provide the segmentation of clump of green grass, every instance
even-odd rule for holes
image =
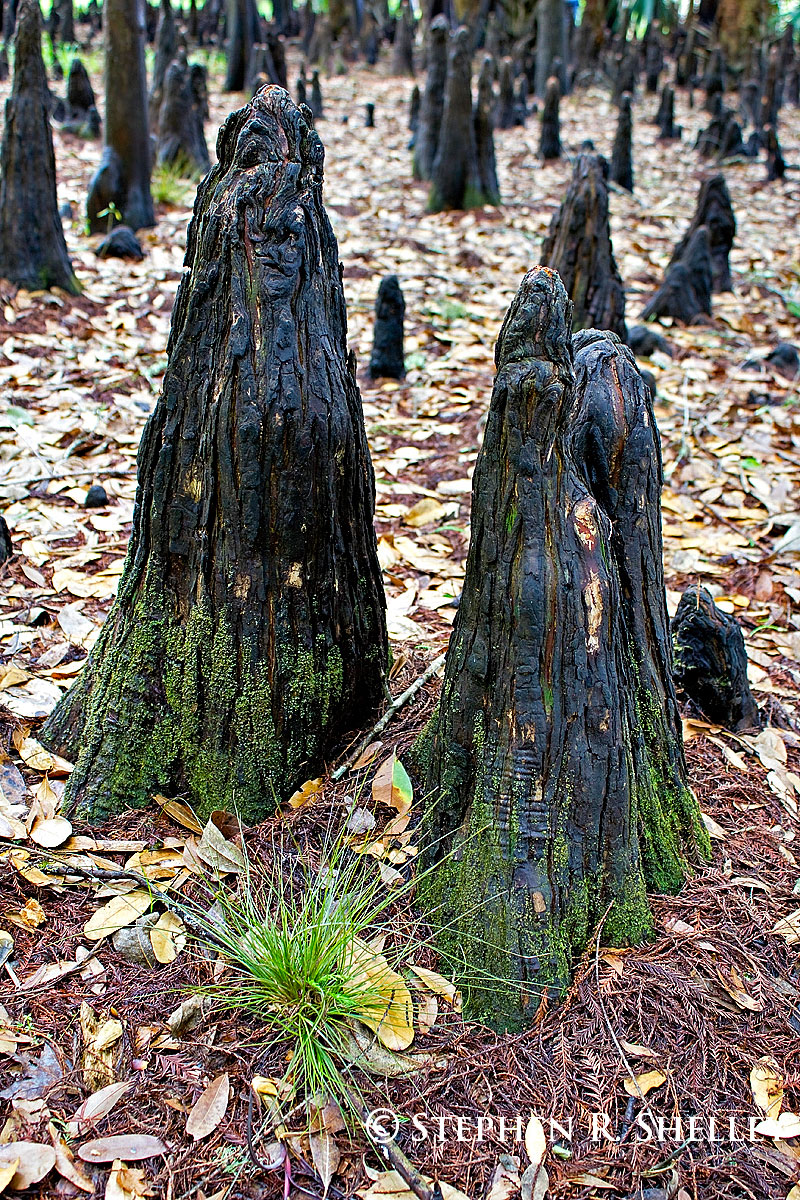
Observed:
[[[179,161],[174,164],[159,163],[154,167],[151,178],[151,194],[155,203],[178,207],[182,206],[188,203],[195,186],[190,174],[183,163]]]

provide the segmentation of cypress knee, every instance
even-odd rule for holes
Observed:
[[[632,111],[630,94],[626,94],[621,97],[618,120],[612,152],[610,167],[610,179],[626,190],[632,193],[634,184],[632,154]]]
[[[717,608],[709,592],[698,585],[691,585],[683,594],[672,622],[672,632],[674,647],[674,676],[677,687],[689,697],[709,720],[717,722],[734,731],[755,728],[760,725],[758,710],[749,686],[747,675],[747,656],[741,628],[735,618],[727,615]]]
[[[347,352],[346,313],[336,241],[322,202],[324,148],[284,89],[267,87],[224,122],[217,143],[218,163],[200,184],[189,229],[185,268],[173,313],[163,389],[142,438],[131,543],[117,598],[80,679],[52,713],[43,736],[78,761],[69,784],[69,804],[93,821],[124,806],[145,804],[154,790],[189,793],[203,814],[220,807],[235,808],[245,821],[260,819],[308,777],[321,773],[326,755],[339,736],[363,722],[382,698],[387,654],[384,599],[373,524],[374,486],[353,359]]]
[[[323,118],[324,114],[324,109],[319,76],[319,70],[315,68],[312,71],[310,102],[309,106],[315,121]]]
[[[453,34],[449,51],[443,113],[436,155],[431,176],[428,211],[457,210],[479,207],[488,199],[482,194],[477,168],[477,154],[474,131],[471,88],[471,40],[468,30],[462,27]]]
[[[607,185],[607,163],[601,155],[581,154],[577,159],[564,201],[553,217],[541,254],[542,263],[558,271],[571,298],[575,329],[590,327],[610,330],[625,341],[625,291],[614,257],[610,234]]]
[[[684,257],[684,253],[695,231],[703,225],[707,230],[712,264],[712,290],[716,293],[733,290],[729,264],[729,255],[736,233],[736,222],[728,189],[723,175],[719,174],[705,180],[701,185],[694,215],[687,231],[676,246],[670,261],[671,265]]]
[[[71,61],[67,85],[67,118],[72,121],[86,119],[90,110],[96,107],[96,98],[88,74],[85,67],[79,58],[75,57]]]
[[[502,62],[500,72],[497,123],[497,127],[502,130],[509,129],[517,125],[517,106],[514,91],[514,81],[513,64],[511,58],[505,58]]]
[[[197,176],[205,174],[209,170],[210,162],[203,126],[203,105],[204,86],[201,92],[198,78],[186,62],[185,54],[181,53],[169,66],[164,80],[161,110],[159,115],[156,159],[158,163],[173,166],[186,176]]]
[[[101,164],[90,185],[87,203],[87,215],[92,233],[107,232],[107,218],[99,215],[113,203],[122,216],[122,221],[134,230],[155,224],[150,185],[151,158],[144,45],[145,31],[144,0],[105,0],[103,18],[105,46],[104,59],[105,94],[105,148]]]
[[[0,513],[0,565],[7,561],[13,554],[13,547],[11,539],[11,534],[5,518]]]
[[[16,26],[13,85],[5,106],[5,122],[0,150],[0,276],[22,287],[32,290],[59,287],[75,295],[80,291],[68,254],[58,210],[55,159],[49,113],[47,78],[41,51],[41,18],[38,0],[20,0]]]
[[[429,815],[436,868],[421,884],[421,899],[440,927],[442,944],[464,963],[466,977],[474,982],[472,1012],[506,1028],[529,1023],[546,988],[567,984],[573,958],[581,954],[601,916],[604,944],[632,944],[647,937],[652,927],[645,887],[675,891],[683,881],[689,855],[707,852],[707,841],[695,800],[687,787],[679,718],[671,676],[670,642],[663,577],[660,517],[661,460],[658,435],[649,399],[631,353],[611,334],[589,331],[576,337],[573,364],[571,304],[556,272],[540,266],[526,275],[501,329],[496,348],[497,373],[483,442],[473,478],[471,533],[463,592],[448,649],[440,705],[417,747],[427,793],[436,798]]]
[[[560,122],[559,111],[561,91],[559,81],[555,76],[548,79],[543,106],[539,151],[540,156],[546,161],[558,159],[561,155],[562,151],[560,136]]]
[[[712,298],[712,262],[708,231],[704,225],[694,231],[680,258],[670,262],[662,284],[641,313],[642,320],[663,316],[673,317],[687,324],[711,314]]]
[[[399,379],[405,376],[404,353],[404,328],[405,302],[397,275],[388,275],[380,283],[376,305],[376,316],[373,345],[368,374],[374,379],[383,377]]]
[[[413,165],[414,177],[419,180],[430,180],[438,147],[444,102],[444,94],[447,71],[447,53],[448,26],[444,16],[437,16],[431,23],[428,32],[428,60],[426,80],[421,103],[418,128],[414,146]]]
[[[494,99],[493,88],[494,64],[492,58],[487,54],[484,58],[478,82],[477,95],[473,118],[476,153],[477,172],[480,190],[486,204],[499,205],[501,200],[497,175],[493,122]]]
[[[665,86],[662,92],[659,108],[655,121],[659,128],[659,140],[674,140],[680,138],[682,130],[674,125],[674,92],[671,87]]]

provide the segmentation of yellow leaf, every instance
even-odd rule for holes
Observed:
[[[798,909],[787,916],[778,920],[772,928],[772,932],[781,936],[787,941],[788,945],[794,945],[800,942],[800,909]]]
[[[296,809],[300,809],[311,803],[318,794],[322,788],[324,781],[323,777],[319,777],[308,781],[290,797],[288,803],[291,808]]]
[[[91,940],[97,940],[111,935],[118,930],[132,923],[149,910],[152,900],[150,893],[140,888],[125,895],[114,896],[108,903],[95,912],[84,927],[84,935]]]
[[[755,1105],[769,1118],[777,1119],[781,1110],[783,1099],[783,1078],[779,1070],[777,1062],[772,1058],[764,1056],[755,1064],[750,1073],[750,1085]]]
[[[202,834],[203,828],[194,813],[189,806],[182,802],[174,799],[170,799],[160,794],[155,794],[153,798],[165,814],[169,816],[175,821],[196,834]]]
[[[666,1075],[659,1070],[654,1070],[635,1076],[633,1080],[629,1077],[624,1080],[624,1089],[628,1095],[637,1098],[641,1095],[646,1095],[652,1090],[661,1086],[666,1080]]]
[[[440,521],[447,512],[447,508],[434,498],[424,497],[411,507],[405,515],[404,522],[411,527],[418,528],[431,523]]]
[[[441,996],[449,1002],[458,1013],[462,1008],[462,997],[460,992],[453,983],[434,971],[409,963],[410,968],[429,990],[436,995]]]
[[[374,1032],[381,1043],[390,1050],[403,1050],[411,1044],[414,1037],[412,1000],[410,991],[402,976],[392,969],[384,955],[374,951],[361,939],[353,937],[341,967],[351,984],[365,990],[363,1006],[352,1014]]]
[[[171,964],[184,947],[186,939],[186,929],[180,917],[175,913],[168,911],[160,916],[158,922],[149,931],[150,942],[157,960],[163,964]]]

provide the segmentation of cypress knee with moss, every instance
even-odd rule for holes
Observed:
[[[562,987],[602,917],[604,945],[641,942],[653,928],[646,890],[673,891],[682,885],[691,857],[708,854],[707,838],[694,797],[687,786],[679,717],[671,675],[671,652],[663,574],[660,518],[661,454],[652,406],[631,352],[609,332],[585,331],[571,341],[572,305],[556,272],[539,266],[526,275],[504,321],[495,350],[497,372],[484,440],[473,479],[471,536],[463,591],[449,646],[439,707],[416,748],[431,798],[429,838],[439,865],[421,882],[421,899],[440,933],[441,946],[463,964],[474,1013],[506,1028],[530,1022],[546,989]]]
[[[82,675],[51,716],[42,737],[78,762],[69,784],[69,804],[95,821],[124,806],[145,804],[154,790],[190,794],[201,812],[234,806],[246,821],[262,817],[304,780],[321,772],[325,757],[341,734],[362,724],[383,696],[387,651],[384,598],[373,523],[374,485],[352,355],[348,358],[346,313],[336,241],[322,202],[323,150],[319,137],[285,91],[272,85],[224,122],[217,143],[218,163],[200,185],[189,230],[184,274],[175,304],[162,392],[142,438],[132,536],[118,597]]]

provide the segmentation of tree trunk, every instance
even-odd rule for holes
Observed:
[[[149,100],[149,113],[150,127],[157,132],[163,96],[164,81],[169,67],[176,55],[178,47],[178,39],[174,15],[170,0],[161,0],[153,70],[152,83]]]
[[[245,821],[261,819],[308,777],[320,774],[334,741],[363,721],[381,699],[387,656],[384,599],[373,524],[374,486],[353,359],[347,357],[345,308],[336,241],[322,203],[323,145],[284,90],[270,86],[225,121],[218,139],[219,162],[200,185],[189,230],[186,269],[174,308],[162,394],[143,434],[131,544],[119,594],[83,674],[50,718],[43,736],[78,760],[69,785],[69,802],[94,821],[121,807],[146,803],[153,790],[190,793],[203,815],[216,808],[236,809]]]
[[[729,255],[736,233],[736,222],[728,189],[723,174],[718,174],[704,181],[701,186],[694,215],[687,231],[674,249],[670,262],[670,266],[682,258],[695,231],[703,226],[707,229],[712,263],[712,290],[717,293],[733,290],[729,262]]]
[[[591,327],[612,330],[622,341],[626,338],[625,315],[625,290],[614,258],[610,235],[606,160],[597,155],[581,154],[578,158],[562,205],[554,215],[540,255],[542,263],[558,271],[571,298],[575,329]]]
[[[123,222],[135,230],[155,224],[150,185],[151,156],[148,120],[147,85],[145,62],[145,23],[144,0],[105,0],[103,20],[105,44],[105,149],[101,164],[90,185],[87,208],[91,232],[106,232],[108,218],[98,216],[113,203],[121,215]]]
[[[250,9],[251,0],[228,0],[227,13],[228,24],[227,37],[227,69],[224,87],[225,92],[244,92],[250,73],[250,59],[253,47],[251,14]]]
[[[539,97],[544,97],[548,80],[554,72],[554,62],[557,58],[561,60],[562,70],[567,58],[564,0],[537,0],[536,11],[536,28],[535,91]],[[561,87],[564,91],[565,78],[560,78]]]
[[[5,106],[5,122],[0,150],[0,276],[22,287],[32,290],[59,287],[73,294],[80,292],[67,251],[57,204],[55,159],[49,113],[49,96],[46,73],[41,52],[41,18],[38,0],[21,0],[17,22],[12,90]]]
[[[414,177],[419,180],[430,180],[438,147],[444,102],[444,93],[447,70],[448,44],[448,28],[445,17],[435,17],[429,28],[427,43],[427,75],[420,108],[419,125],[415,142],[413,161]]]
[[[573,369],[571,304],[556,272],[540,267],[528,272],[502,326],[496,349],[497,373],[486,430],[473,481],[472,524],[464,587],[447,655],[440,706],[418,746],[428,795],[438,797],[430,812],[432,844],[441,863],[422,883],[422,898],[435,923],[446,927],[441,942],[465,964],[476,1014],[507,1028],[530,1022],[547,985],[565,986],[573,957],[583,951],[594,926],[604,915],[603,944],[635,944],[652,930],[645,886],[675,891],[685,878],[685,852],[708,847],[698,808],[686,784],[679,716],[671,676],[670,644],[663,576],[660,516],[661,458],[653,410],[631,353],[611,335],[591,330],[577,336]]]
[[[494,122],[493,118],[494,102],[493,86],[494,62],[488,54],[484,58],[478,82],[477,97],[473,114],[473,125],[475,138],[477,171],[480,190],[487,204],[499,205],[501,201],[497,172],[494,139]]]

